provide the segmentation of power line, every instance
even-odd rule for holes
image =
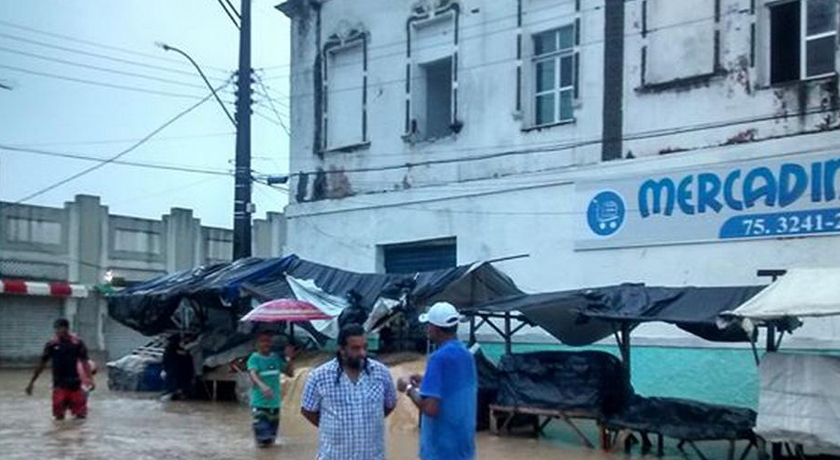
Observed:
[[[471,25],[466,25],[459,28],[459,33],[463,33],[469,30],[481,28],[482,29],[491,24],[508,21],[519,17],[517,12],[512,14],[504,15]],[[402,49],[395,53],[386,54],[379,57],[386,57],[396,55],[404,55],[407,40],[397,40],[395,41],[382,43],[368,46],[367,51],[370,52],[393,47],[401,47]],[[523,12],[523,19],[527,16],[547,10],[570,5],[578,0],[567,0],[562,2],[553,2],[542,7],[529,9]],[[584,8],[570,14],[566,14],[555,16],[550,16],[542,21],[526,24],[530,26],[551,20],[572,17],[590,11],[596,11],[604,8],[600,6],[596,6],[591,8]],[[502,29],[495,32],[482,33],[481,36],[490,35],[496,33],[509,31],[518,29],[519,25],[515,27]],[[270,77],[269,79],[281,78],[291,76],[287,74]],[[419,47],[413,51],[425,49],[429,47]],[[625,0],[625,3],[630,3],[638,0]],[[463,36],[461,40],[467,40]],[[275,66],[276,69],[282,66]]]
[[[41,195],[90,173],[118,160],[139,147],[154,136],[194,110],[214,96],[212,92],[202,99],[173,117],[128,148],[120,152],[101,163],[94,165],[68,177],[19,199],[15,204],[19,204]],[[217,90],[222,89],[230,83],[228,80],[224,85],[220,85]]]
[[[665,25],[655,28],[647,28],[646,33],[651,34],[665,30],[710,21],[716,20],[718,16],[709,16]],[[517,56],[458,68],[459,71],[468,71],[507,63],[521,61]],[[460,39],[462,43],[469,40],[484,39],[489,36],[501,33],[515,31],[520,28],[516,26],[492,31],[483,31],[472,36],[465,36]],[[368,57],[368,63],[391,57],[405,56],[405,49],[400,51]],[[312,72],[309,68],[289,74],[267,77],[265,80],[308,75]],[[375,82],[372,86],[399,85],[405,84],[405,78]],[[555,22],[560,19],[575,17],[577,13],[546,18],[529,25],[551,22]],[[606,43],[606,39],[599,39],[581,43],[574,48],[581,49]],[[436,43],[412,49],[413,52],[449,45],[448,41],[444,43]],[[361,90],[363,86],[357,85],[329,91],[334,93]],[[294,99],[314,96],[314,92],[294,93],[290,98]],[[348,67],[362,64],[361,60],[331,66],[333,68]],[[721,14],[721,17],[739,14],[748,14],[749,10],[735,10]],[[640,35],[642,32],[632,32],[624,34],[625,39]],[[420,81],[423,76],[415,76],[412,80]],[[597,10],[602,8],[596,7],[591,10]],[[401,44],[407,44],[407,41],[402,41]],[[460,29],[471,28],[467,26]]]
[[[99,42],[43,30],[23,25],[0,19],[0,24],[8,27],[27,31],[33,33],[69,41],[83,44],[94,47],[140,56],[150,59],[184,65],[182,61],[175,59],[164,57],[156,54],[146,53],[122,47],[104,44]],[[43,46],[64,48],[42,42],[38,42],[0,33],[0,35],[7,38],[18,39]],[[170,68],[160,67],[134,61],[123,61],[126,62],[131,62],[137,65],[143,65],[177,72],[181,72]],[[226,74],[230,72],[228,69],[210,66],[206,67]],[[81,52],[83,51],[68,49],[72,52]],[[188,72],[182,72],[188,75],[192,74]],[[103,57],[101,54],[96,56]]]
[[[238,29],[240,28],[240,24],[237,21],[233,14],[228,9],[223,0],[217,0],[218,3],[232,22],[234,26]],[[236,16],[241,18],[239,14],[237,12]],[[236,11],[235,8],[234,11]]]
[[[80,141],[62,141],[48,142],[26,143],[18,143],[6,144],[12,147],[19,148],[32,148],[50,146],[88,145],[94,145],[117,144],[135,142],[140,139],[134,138],[129,138],[127,139],[112,139],[102,140]],[[178,141],[182,140],[193,139],[217,137],[228,137],[236,134],[233,132],[225,132],[223,133],[212,133],[181,136],[171,136],[152,139],[148,142]]]
[[[201,169],[183,165],[138,162],[115,160],[86,155],[30,148],[23,148],[0,144],[0,150],[10,152],[34,154],[38,155],[79,160],[101,163],[112,163],[118,165],[137,167],[141,168],[172,171],[221,176],[233,176],[232,172],[228,171],[205,169]]]
[[[163,96],[186,99],[200,99],[200,96],[191,95],[166,91],[162,91],[119,84],[97,81],[44,72],[18,67],[0,64],[0,68],[27,74],[60,80],[68,81],[96,86],[156,95]]]
[[[231,2],[230,0],[225,0],[225,2],[229,7],[232,13],[239,19],[241,19],[241,15],[237,9]]]
[[[598,137],[587,140],[564,143],[545,144],[544,146],[500,151],[485,154],[406,163],[364,168],[346,169],[335,172],[340,174],[366,172],[378,172],[427,166],[489,160],[506,157],[538,153],[557,153],[561,151],[595,145],[614,140]],[[720,128],[764,121],[771,121],[786,118],[792,115],[774,112],[766,115],[717,122],[713,122],[679,127],[644,131],[621,136],[622,141],[641,140]],[[834,112],[835,109],[818,106],[796,112],[797,115],[807,115]],[[425,152],[429,155],[436,153],[449,153],[468,150],[486,149],[486,147],[467,149],[449,149],[438,152]],[[292,173],[292,175],[311,174],[318,174],[321,170]],[[323,171],[326,174],[332,174],[332,171]],[[398,153],[393,155],[404,155],[404,153]]]
[[[0,51],[16,54],[28,57],[61,64],[98,71],[144,79],[193,88],[205,90],[205,86],[188,83],[183,81],[170,79],[138,73],[119,70],[76,62],[37,54],[0,46]]]
[[[188,76],[194,77],[194,73],[183,70],[175,69],[168,67],[115,57],[98,53],[68,47],[25,38],[0,32],[0,37],[8,39],[62,51],[74,54],[97,58],[125,64]],[[212,77],[213,80],[220,81],[224,81],[224,78],[218,77]]]
[[[209,182],[219,180],[221,177],[216,176],[214,177],[209,177],[201,179],[197,181],[162,190],[148,194],[138,196],[121,201],[113,202],[109,203],[109,206],[117,206],[143,201],[161,196],[167,195],[195,187],[195,186],[202,185]],[[232,175],[228,176],[232,178]]]
[[[526,183],[511,187],[495,186],[490,190],[466,193],[458,195],[447,195],[435,198],[426,198],[408,202],[404,201],[387,203],[376,203],[361,201],[353,197],[341,199],[344,201],[365,206],[365,208],[335,209],[298,215],[289,217],[290,219],[308,216],[357,211],[364,209],[379,208],[396,208],[420,212],[463,214],[493,216],[581,216],[587,213],[582,211],[553,211],[541,212],[519,211],[485,211],[469,209],[438,208],[434,209],[423,207],[419,205],[497,194],[538,189],[548,187],[573,184],[574,180],[566,179],[540,183]],[[840,148],[840,143],[830,146],[772,155],[764,159],[783,158],[821,152],[832,149]],[[515,175],[523,177],[558,172],[569,167],[559,167],[547,169],[536,173],[524,173]],[[709,163],[702,166],[717,166],[739,163],[745,159],[726,159]],[[671,171],[690,170],[698,166],[685,166]],[[635,208],[630,208],[626,210],[636,212],[640,210]]]
[[[253,110],[253,114],[266,121],[267,122],[279,127],[284,130],[284,126],[272,117],[267,115],[257,110]]]
[[[282,128],[285,132],[287,136],[292,136],[289,129],[284,122],[280,114],[275,106],[273,98],[269,95],[267,89],[264,84],[261,77],[257,74],[255,74],[257,82],[263,91],[263,95],[269,100],[270,106]]]

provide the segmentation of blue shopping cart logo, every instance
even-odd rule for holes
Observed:
[[[595,196],[588,206],[587,217],[589,228],[596,234],[600,236],[611,236],[620,230],[625,220],[626,208],[623,198],[617,193],[612,191],[602,191]]]

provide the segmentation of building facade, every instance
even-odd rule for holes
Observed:
[[[366,0],[291,0],[277,7],[292,19],[292,112],[291,201],[286,211],[289,250],[312,260],[362,271],[400,271],[519,256],[498,264],[528,291],[558,290],[630,282],[675,286],[763,284],[756,270],[837,265],[840,254],[840,155],[838,151],[838,5],[833,0]],[[794,346],[840,347],[840,322],[822,321],[809,324],[791,339]],[[689,340],[669,326],[644,326],[638,335],[650,340],[665,342]]]
[[[191,210],[176,208],[158,220],[111,215],[97,196],[80,195],[60,209],[0,202],[0,279],[4,286],[54,286],[66,283],[72,288],[63,292],[59,289],[0,289],[0,367],[32,363],[51,334],[53,321],[60,316],[66,317],[92,350],[105,354],[108,359],[117,358],[150,340],[108,317],[106,300],[94,287],[105,282],[106,276],[122,279],[129,283],[144,281],[163,274],[202,265],[229,261],[232,253],[232,232],[228,229],[202,226]],[[254,256],[281,256],[285,242],[285,222],[282,214],[269,212],[267,219],[254,221]]]

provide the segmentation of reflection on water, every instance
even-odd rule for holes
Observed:
[[[82,421],[71,420],[56,422],[51,419],[49,400],[49,376],[40,380],[32,397],[27,397],[23,391],[30,373],[18,371],[0,371],[0,460],[54,459],[105,460],[120,459],[145,460],[172,459],[176,460],[269,459],[311,460],[316,456],[316,431],[301,419],[294,404],[288,404],[280,424],[284,439],[281,447],[263,450],[254,448],[248,408],[232,403],[186,402],[160,402],[152,397],[109,392],[104,386],[104,378],[99,378],[103,387],[91,395],[89,419]],[[479,459],[496,460],[532,460],[544,458],[562,458],[570,460],[599,460],[623,458],[581,448],[557,440],[553,441],[480,435],[478,439]],[[391,429],[388,436],[389,456],[390,460],[412,460],[417,458],[417,436],[415,430]],[[552,431],[563,431],[560,424]],[[401,403],[409,404],[403,396]]]

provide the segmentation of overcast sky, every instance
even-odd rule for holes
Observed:
[[[14,145],[60,153],[108,158],[122,151],[210,93],[191,66],[174,53],[165,53],[153,44],[161,41],[186,50],[218,85],[238,66],[238,31],[215,0],[0,0],[0,85],[13,87],[12,91],[0,88],[0,145]],[[112,213],[158,219],[172,207],[192,208],[205,225],[232,227],[233,178],[228,176],[178,172],[111,164],[27,202],[58,207],[78,194],[99,194]],[[231,171],[235,148],[234,128],[217,103],[211,99],[158,134],[155,138],[120,159],[123,161],[180,166],[223,172]],[[277,1],[253,0],[253,68],[259,69],[280,117],[288,124],[289,23],[286,17],[273,8]],[[14,202],[97,163],[87,161],[0,150],[0,200]],[[280,174],[288,171],[288,138],[277,121],[278,116],[265,96],[257,95],[253,123],[253,168],[261,173]],[[285,193],[255,185],[254,198],[259,218],[267,211],[281,211],[287,200]],[[163,95],[94,85],[68,79],[167,93]],[[235,101],[230,85],[221,96],[229,103]],[[238,8],[241,1],[231,0]]]

